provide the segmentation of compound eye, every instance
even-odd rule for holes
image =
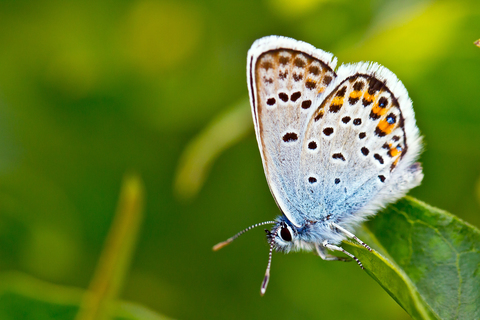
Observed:
[[[288,227],[282,227],[280,231],[280,236],[283,240],[288,242],[292,241],[292,236],[290,231]]]

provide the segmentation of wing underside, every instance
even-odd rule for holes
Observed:
[[[279,207],[292,223],[299,226],[306,220],[318,220],[333,217],[338,221],[352,215],[361,218],[410,188],[421,180],[421,169],[411,169],[411,178],[397,174],[411,167],[420,150],[420,140],[410,100],[404,86],[390,71],[378,65],[362,63],[340,67],[337,75],[334,71],[336,60],[332,55],[307,44],[292,39],[277,37],[267,37],[256,42],[249,51],[247,73],[255,130],[268,184]]]

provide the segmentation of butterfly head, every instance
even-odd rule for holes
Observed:
[[[296,227],[289,222],[285,216],[280,216],[271,230],[266,230],[268,242],[273,244],[273,248],[278,251],[285,252],[291,251],[295,247],[298,242],[298,233]]]

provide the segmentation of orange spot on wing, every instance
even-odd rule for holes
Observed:
[[[323,93],[325,91],[325,87],[321,87],[318,89],[318,93]]]
[[[379,106],[378,107],[378,103],[375,103],[374,107],[372,109],[373,112],[378,115],[381,116],[383,115],[388,111],[387,108],[383,108]]]
[[[350,98],[355,99],[360,98],[362,94],[362,92],[360,91],[352,91],[349,96]]]
[[[399,155],[400,153],[401,155],[401,151],[399,151],[395,146],[393,149],[392,147],[389,151],[390,156],[395,157]],[[396,162],[398,160],[397,158]]]
[[[395,123],[393,124],[387,123],[389,122],[385,119],[381,120],[377,127],[378,128],[383,132],[386,134],[390,134],[393,130],[395,127]]]
[[[331,102],[332,105],[343,105],[344,97],[339,97],[337,96],[333,98]]]

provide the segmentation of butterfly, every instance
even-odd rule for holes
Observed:
[[[271,230],[266,230],[270,247],[267,268],[261,287],[261,296],[265,293],[270,276],[271,259],[273,250],[287,253],[293,250],[314,250],[324,260],[348,260],[328,253],[328,251],[340,251],[356,261],[363,269],[362,263],[352,254],[343,249],[340,244],[343,240],[352,239],[371,251],[370,247],[353,234],[354,228],[381,208],[404,196],[410,189],[419,185],[423,179],[422,166],[416,161],[422,149],[421,137],[415,119],[412,103],[405,87],[392,72],[376,63],[363,62],[342,65],[335,71],[337,60],[333,55],[304,42],[281,36],[268,36],[255,41],[248,52],[247,63],[247,81],[255,132],[267,181],[271,192],[282,214],[274,221],[267,221],[251,226],[225,241],[214,246],[214,251],[222,248],[250,229],[267,224],[275,224]]]

